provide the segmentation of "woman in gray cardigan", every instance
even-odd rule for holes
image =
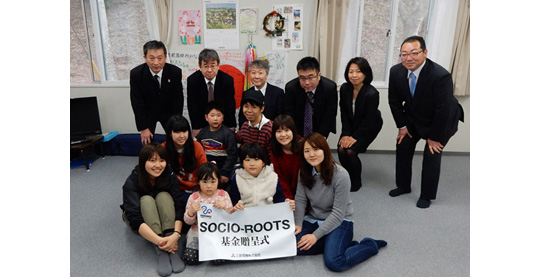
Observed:
[[[366,238],[359,242],[353,240],[353,209],[349,196],[351,183],[348,172],[341,166],[333,161],[330,149],[325,137],[317,133],[312,133],[302,142],[303,155],[300,167],[300,178],[295,198],[296,208],[294,213],[295,221],[295,233],[297,241],[297,255],[312,255],[323,254],[326,267],[332,271],[344,271],[355,265],[360,263],[377,254],[380,248],[386,246],[386,241]],[[306,214],[306,207],[309,200],[309,209]]]

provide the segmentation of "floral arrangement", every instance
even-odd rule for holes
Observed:
[[[263,28],[266,32],[266,36],[272,37],[279,36],[285,31],[284,26],[284,20],[285,20],[282,15],[275,11],[272,11],[272,12],[266,15],[263,21]],[[278,18],[275,22],[275,26],[274,30],[270,30],[267,28],[268,22],[272,17],[278,17]]]

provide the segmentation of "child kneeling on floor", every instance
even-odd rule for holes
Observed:
[[[215,208],[224,210],[229,213],[233,213],[233,207],[228,193],[221,189],[217,189],[220,182],[220,169],[214,162],[207,162],[200,166],[197,173],[198,183],[196,187],[197,191],[190,195],[187,202],[184,217],[185,223],[191,225],[187,235],[187,241],[185,250],[181,258],[189,265],[195,265],[199,264],[198,230],[197,211],[201,210],[201,204],[212,204]],[[221,264],[223,260],[213,260],[212,264]]]

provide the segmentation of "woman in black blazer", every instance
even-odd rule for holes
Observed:
[[[351,180],[351,191],[358,191],[362,185],[361,178],[362,165],[357,153],[364,153],[369,145],[374,141],[381,129],[383,122],[380,111],[378,110],[379,100],[379,92],[370,84],[373,79],[372,70],[367,60],[361,57],[355,57],[348,62],[344,75],[347,82],[342,85],[340,89],[340,106],[342,126],[342,131],[338,145],[338,156],[341,164],[349,173]]]

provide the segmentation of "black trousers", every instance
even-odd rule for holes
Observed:
[[[407,190],[411,190],[412,166],[412,162],[416,146],[416,145],[421,138],[413,134],[413,138],[405,136],[400,144],[396,144],[396,183],[397,187]],[[423,154],[421,184],[421,191],[420,198],[431,200],[436,198],[440,174],[442,152],[431,154],[426,140]]]
[[[160,123],[162,127],[166,134],[167,130],[166,127],[169,119],[161,118],[155,122],[148,128],[152,134],[153,135],[155,135],[155,131],[158,122]],[[153,142],[153,139],[152,140]]]
[[[351,183],[351,191],[358,191],[362,185],[361,177],[362,169],[362,165],[361,161],[358,156],[359,153],[365,153],[369,145],[373,142],[376,137],[378,133],[368,136],[360,138],[349,148],[344,148],[340,147],[338,142],[338,156],[340,163],[348,172],[350,177]]]

